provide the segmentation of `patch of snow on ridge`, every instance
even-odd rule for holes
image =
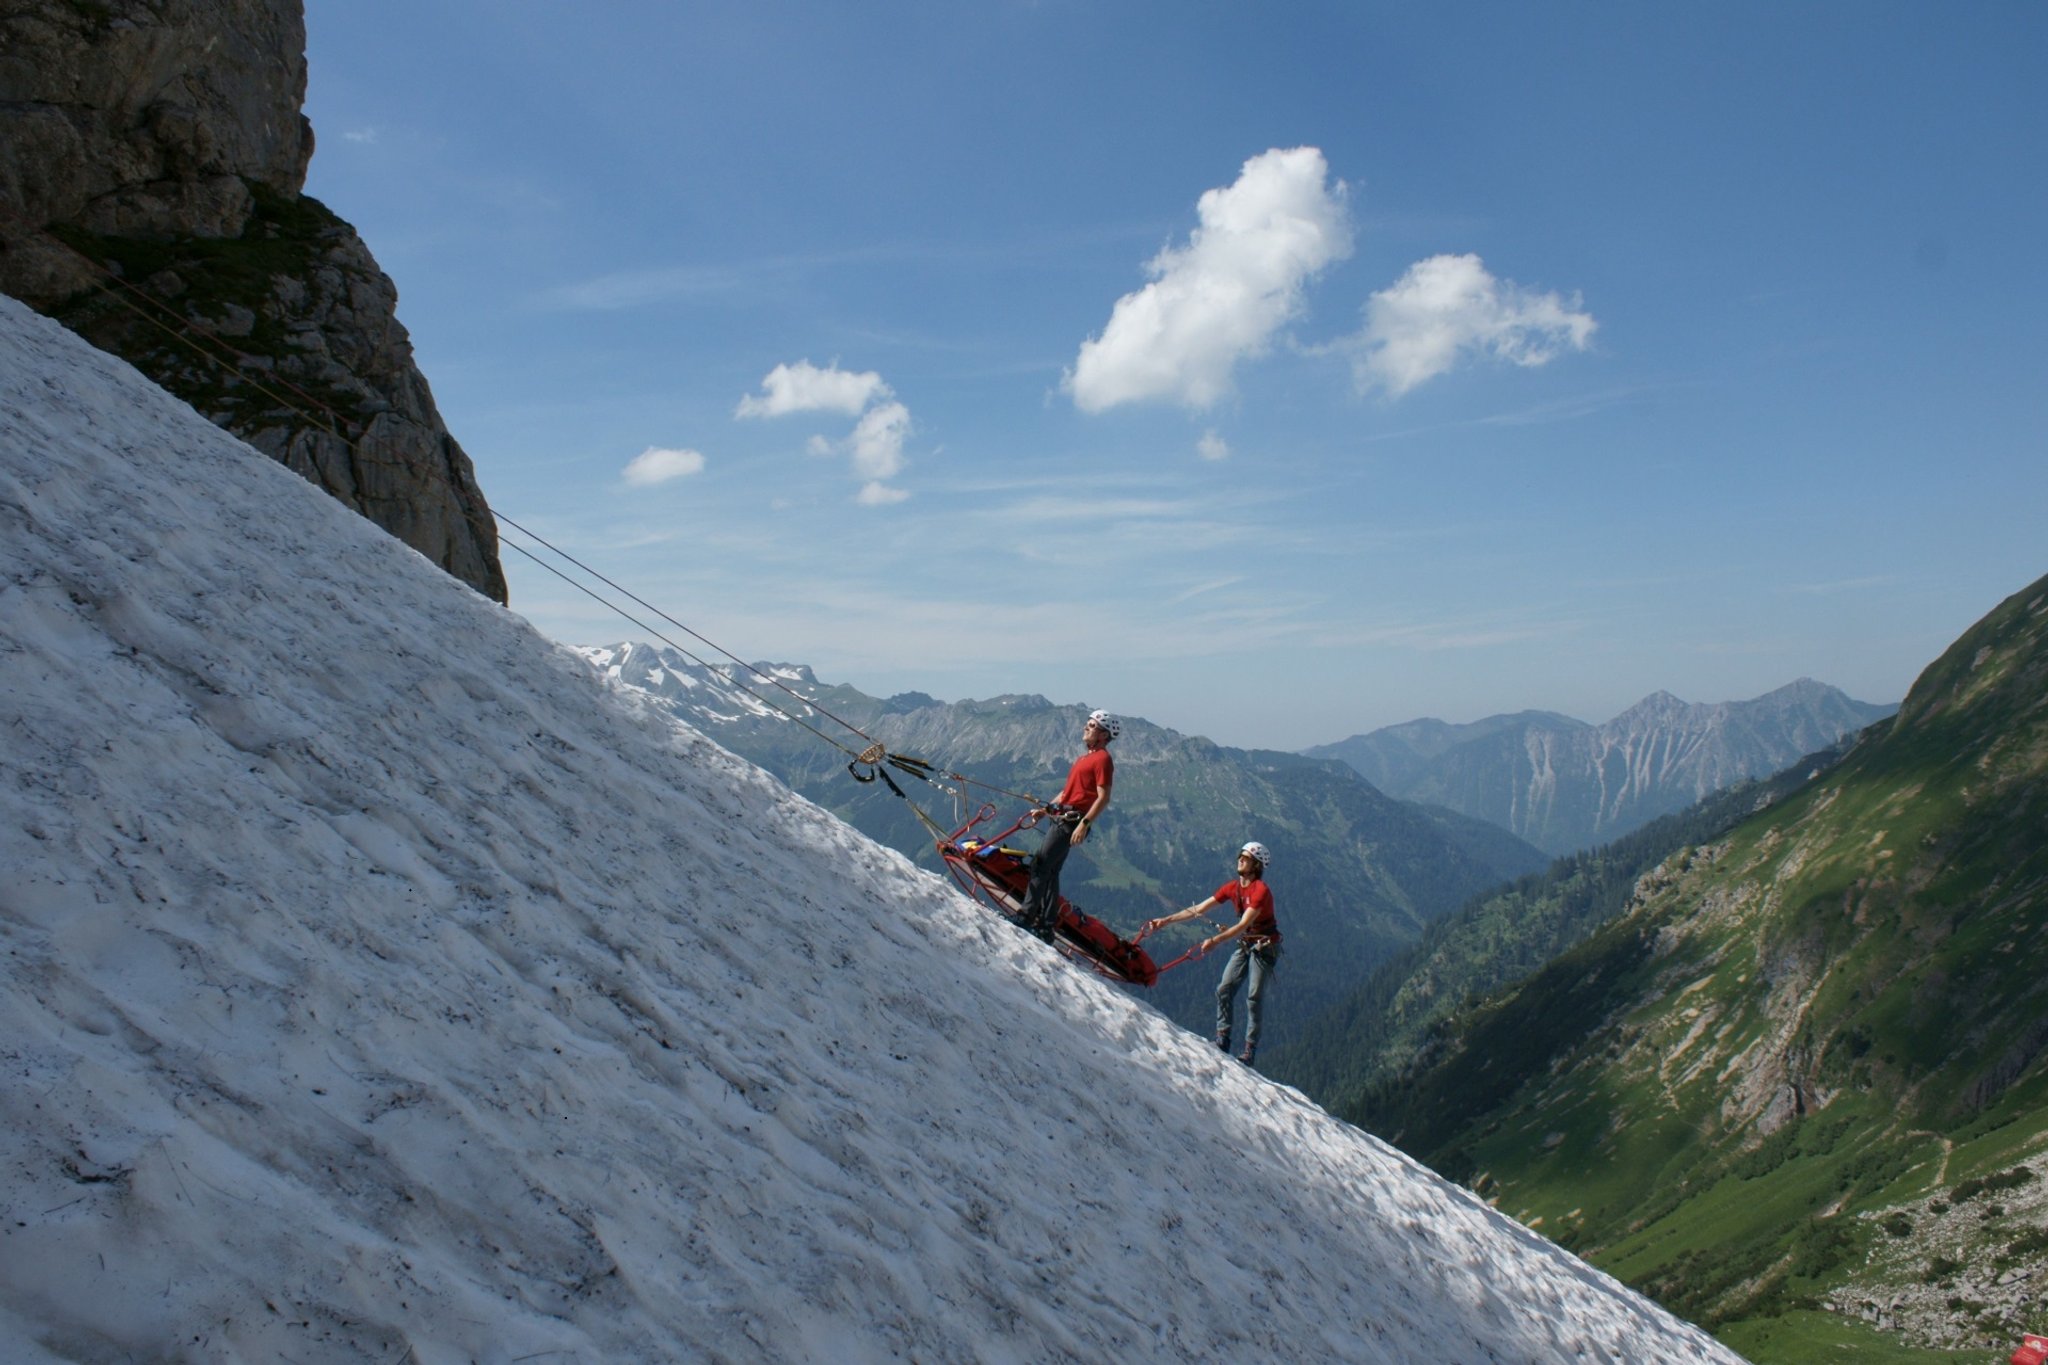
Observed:
[[[1736,1357],[1621,1286],[1060,959],[689,729],[673,725],[399,543],[55,326],[0,298],[0,1171],[0,1359],[564,1360],[972,1360],[1733,1361]]]

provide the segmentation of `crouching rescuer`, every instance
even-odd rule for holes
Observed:
[[[1231,904],[1239,914],[1236,923],[1200,944],[1203,954],[1224,943],[1236,942],[1217,989],[1216,1041],[1220,1049],[1230,1051],[1236,997],[1249,975],[1245,1045],[1238,1059],[1247,1065],[1254,1063],[1261,1034],[1264,991],[1279,958],[1281,942],[1272,895],[1262,878],[1270,863],[1270,852],[1261,842],[1244,843],[1237,857],[1236,877],[1202,902],[1145,924],[1146,933],[1202,915],[1218,905]]]

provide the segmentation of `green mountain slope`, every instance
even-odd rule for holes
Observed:
[[[1381,1091],[1401,1088],[1407,1075],[1426,1068],[1445,1046],[1456,1016],[1482,998],[1526,976],[1584,940],[1627,908],[1633,895],[1654,883],[1653,870],[1679,849],[1711,841],[1831,768],[1851,747],[1846,741],[1766,779],[1740,782],[1680,813],[1663,817],[1601,848],[1556,859],[1547,869],[1490,892],[1429,926],[1419,941],[1377,968],[1353,994],[1297,1029],[1268,1059],[1267,1071],[1345,1113],[1382,1113]]]
[[[1668,859],[1624,916],[1509,991],[1457,1019],[1433,1065],[1383,1092],[1361,1120],[1682,1313],[1727,1328],[1805,1308],[1868,1317],[1923,1346],[1996,1347],[2028,1320],[2027,1280],[2048,1275],[2039,1173],[2048,1173],[2048,729],[2048,578],[2005,601],[1922,674],[1897,716],[1819,780],[1713,842]]]

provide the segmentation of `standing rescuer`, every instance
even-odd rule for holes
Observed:
[[[1200,903],[1145,924],[1148,932],[1201,915],[1221,904],[1230,904],[1240,912],[1235,924],[1201,943],[1204,953],[1225,942],[1237,943],[1217,988],[1216,1038],[1219,1049],[1230,1051],[1235,998],[1249,973],[1245,1046],[1238,1060],[1252,1066],[1261,1034],[1264,993],[1268,978],[1277,964],[1281,942],[1271,893],[1262,878],[1270,863],[1270,852],[1261,842],[1244,843],[1237,857],[1236,877]]]
[[[1046,942],[1052,942],[1058,918],[1060,872],[1071,848],[1085,842],[1095,821],[1110,802],[1115,766],[1107,747],[1120,731],[1120,723],[1107,711],[1095,710],[1086,720],[1083,736],[1084,752],[1072,765],[1063,791],[1055,802],[1036,811],[1052,822],[1036,855],[1020,913],[1024,927]]]

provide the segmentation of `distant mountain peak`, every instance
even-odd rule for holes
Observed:
[[[1857,702],[1832,686],[1804,677],[1748,702],[1692,703],[1660,688],[1598,727],[1537,710],[1500,715],[1462,726],[1429,720],[1414,721],[1306,751],[1313,756],[1341,759],[1390,796],[1436,804],[1498,825],[1556,855],[1571,853],[1608,841],[1746,778],[1765,777],[1888,715],[1893,708]]]
[[[784,683],[802,683],[808,685],[818,685],[818,680],[810,665],[765,661],[757,661],[750,666],[756,676],[764,675]]]
[[[1667,690],[1660,689],[1647,695],[1618,715],[1613,723],[1632,718],[1662,716],[1693,710],[1693,705]]]

